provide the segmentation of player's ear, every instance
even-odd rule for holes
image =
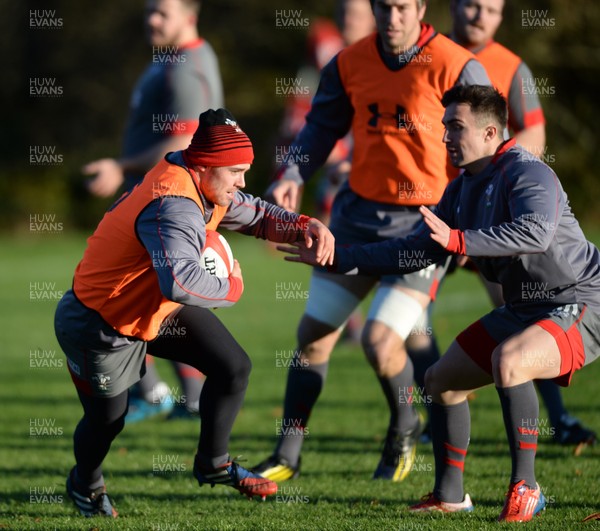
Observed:
[[[498,131],[495,125],[489,124],[491,125],[486,126],[484,134],[484,139],[487,143],[487,141],[491,141],[497,137]]]
[[[418,16],[418,21],[422,21],[425,15],[427,5],[427,1],[425,0],[416,0],[417,4]]]
[[[188,25],[191,26],[197,27],[199,15],[199,7],[197,12],[193,7],[189,5],[183,0],[180,1],[180,7],[185,11],[185,17]]]

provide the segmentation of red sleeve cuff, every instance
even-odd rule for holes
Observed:
[[[464,233],[458,229],[450,229],[450,236],[448,244],[446,247],[447,250],[453,253],[461,255],[466,255],[466,248],[464,236]]]
[[[237,302],[240,298],[243,292],[244,288],[243,280],[237,277],[230,276],[229,279],[230,284],[230,288],[225,299],[231,302]]]

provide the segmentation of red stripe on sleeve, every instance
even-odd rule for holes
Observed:
[[[525,128],[540,124],[545,124],[545,120],[542,108],[539,108],[525,113],[524,118],[524,124]]]

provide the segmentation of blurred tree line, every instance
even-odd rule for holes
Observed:
[[[99,157],[118,156],[133,84],[151,58],[151,49],[144,40],[142,20],[144,2],[69,2],[62,0],[17,2],[1,1],[0,31],[4,61],[1,88],[4,105],[1,136],[2,163],[0,179],[0,229],[26,230],[32,213],[54,213],[67,227],[93,227],[111,201],[102,201],[88,196],[80,166]],[[568,192],[577,216],[589,222],[600,222],[597,152],[600,114],[600,1],[580,0],[574,3],[557,0],[506,1],[503,24],[496,38],[524,58],[532,70],[538,85],[547,122],[548,149],[542,158],[555,169]],[[305,55],[307,28],[301,24],[288,28],[276,26],[278,10],[301,10],[301,18],[310,21],[319,16],[333,16],[336,0],[219,0],[204,0],[199,24],[200,34],[211,43],[219,57],[227,105],[255,143],[255,163],[248,179],[248,192],[260,194],[273,175],[274,142],[286,99],[276,95],[276,78],[294,77]],[[430,0],[426,17],[441,33],[449,30],[448,0]],[[39,78],[54,80],[54,96],[37,97],[31,92]],[[31,15],[43,11],[55,27],[31,27]],[[52,163],[43,165],[31,164],[31,151],[47,150]]]

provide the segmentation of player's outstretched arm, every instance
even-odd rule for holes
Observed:
[[[313,245],[309,240],[293,242],[288,245],[280,245],[276,248],[286,254],[285,260],[314,266],[327,265],[338,272],[345,274],[382,274],[409,273],[423,268],[422,260],[427,259],[429,265],[443,260],[449,253],[464,254],[464,236],[460,230],[450,228],[443,220],[424,205],[420,210],[424,224],[418,226],[409,237],[362,245],[335,248],[331,261],[324,262],[318,258],[318,246]],[[320,224],[317,220],[311,218],[311,223]]]

